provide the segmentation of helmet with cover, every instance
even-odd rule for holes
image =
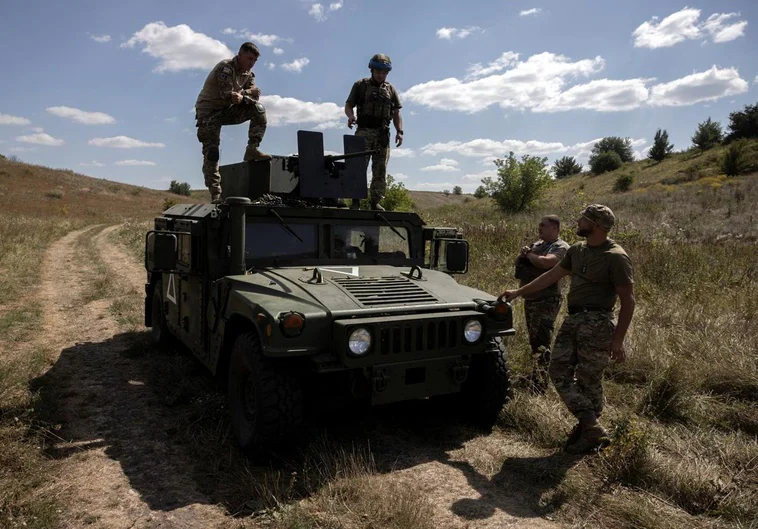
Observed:
[[[375,70],[386,71],[390,71],[392,68],[391,60],[387,55],[383,54],[375,54],[370,60],[368,65],[369,69]]]

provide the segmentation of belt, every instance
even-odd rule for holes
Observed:
[[[611,312],[611,309],[604,308],[600,307],[587,306],[583,307],[579,306],[568,306],[568,314],[571,315],[584,312]]]

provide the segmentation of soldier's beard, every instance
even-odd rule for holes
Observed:
[[[581,237],[587,237],[592,234],[592,230],[587,228],[579,228],[576,230],[576,234]]]

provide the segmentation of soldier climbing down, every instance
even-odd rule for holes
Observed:
[[[213,202],[219,202],[221,198],[221,179],[218,167],[221,126],[239,124],[250,121],[248,136],[248,145],[244,155],[244,161],[270,160],[271,156],[260,151],[259,147],[265,133],[267,122],[265,109],[259,101],[261,90],[255,86],[254,74],[251,70],[260,56],[259,48],[251,42],[245,42],[241,46],[237,55],[231,59],[226,59],[218,63],[209,74],[195,104],[197,133],[198,140],[202,143],[203,161],[203,173],[206,185],[209,189]]]
[[[398,148],[403,142],[403,124],[400,110],[402,106],[396,90],[386,79],[392,68],[391,59],[385,54],[375,54],[368,64],[372,76],[355,82],[345,104],[345,113],[348,119],[347,124],[350,129],[357,123],[356,135],[366,138],[366,150],[380,149],[379,153],[371,156],[372,164],[372,175],[369,196],[372,209],[384,209],[379,203],[384,197],[386,189],[386,174],[390,151],[390,121],[394,124],[396,131],[395,143]],[[353,110],[357,105],[357,120]],[[358,201],[354,201],[353,207],[358,206]]]

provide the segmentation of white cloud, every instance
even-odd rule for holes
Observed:
[[[483,31],[479,26],[470,26],[465,28],[451,28],[445,27],[437,29],[436,34],[437,38],[445,40],[463,39],[469,36],[473,33]]]
[[[482,163],[489,166],[495,158],[505,158],[510,151],[518,155],[527,154],[537,156],[543,156],[557,154],[566,154],[582,158],[587,157],[595,144],[600,138],[589,141],[566,145],[561,142],[546,142],[538,140],[524,140],[507,139],[500,141],[489,139],[480,138],[465,142],[455,141],[427,144],[421,148],[422,155],[434,156],[451,153],[462,156],[482,158]],[[466,175],[463,179],[480,179],[485,176],[491,176],[493,169],[470,175]],[[632,148],[640,148],[646,144],[647,140],[643,138],[631,138]]]
[[[102,138],[96,138],[89,140],[88,144],[94,146],[100,147],[119,148],[125,149],[134,148],[162,148],[166,145],[162,143],[154,143],[146,142],[125,136],[116,136],[118,137]]]
[[[705,72],[695,73],[667,83],[662,83],[651,88],[650,104],[656,106],[685,106],[707,101],[713,101],[723,97],[744,93],[748,90],[748,82],[742,79],[735,68],[728,68],[720,69],[715,66]]]
[[[25,135],[16,137],[16,140],[23,143],[27,143],[40,145],[51,146],[60,146],[64,144],[64,140],[55,138],[45,133],[35,133],[30,135]]]
[[[26,118],[9,115],[0,113],[0,125],[28,125],[32,122]]]
[[[744,35],[744,31],[747,25],[747,21],[733,21],[734,17],[739,17],[740,13],[715,13],[709,16],[705,22],[700,23],[701,10],[686,7],[681,10],[670,15],[659,22],[657,16],[637,27],[633,33],[635,47],[641,47],[654,49],[673,46],[686,40],[705,39],[709,36],[714,43],[721,43],[731,41]]]
[[[499,58],[494,61],[490,62],[486,67],[479,63],[472,64],[468,69],[467,79],[473,79],[490,75],[503,70],[515,64],[518,60],[519,54],[514,52],[508,51],[510,52],[504,52]]]
[[[488,170],[485,170],[478,173],[473,173],[464,175],[463,178],[464,181],[470,181],[481,182],[482,179],[487,177],[494,179],[497,177],[497,169],[492,169]]]
[[[41,127],[33,127],[31,130],[36,133],[40,133],[44,132],[44,129]]]
[[[329,11],[336,11],[342,8],[343,7],[343,3],[342,1],[338,1],[329,4]]]
[[[323,5],[320,3],[315,3],[310,6],[309,15],[316,19],[319,23],[325,21],[327,17],[325,13]]]
[[[276,47],[273,49],[273,53],[276,55],[280,55],[284,53],[284,51],[282,48]]]
[[[274,34],[262,34],[248,33],[246,36],[255,43],[267,47],[269,47],[282,40],[286,40],[279,36]]]
[[[310,61],[307,57],[303,57],[294,60],[289,63],[284,63],[279,66],[284,69],[291,72],[300,73],[304,67],[308,65]]]
[[[341,121],[343,116],[344,108],[330,102],[318,103],[303,101],[293,98],[271,95],[261,97],[261,102],[266,108],[268,124],[272,126],[278,126],[307,123],[317,124]]]
[[[666,83],[647,87],[655,80],[640,78],[619,80],[599,79],[568,87],[569,82],[579,77],[588,77],[602,70],[605,64],[602,57],[573,61],[567,57],[545,52],[520,61],[515,53],[507,52],[485,67],[478,63],[469,68],[469,77],[463,81],[453,77],[437,81],[431,81],[413,86],[402,95],[408,100],[434,109],[474,113],[496,104],[504,109],[531,110],[535,112],[556,112],[582,109],[603,112],[626,111],[650,104],[677,106],[715,99],[744,92],[747,85],[734,68],[721,69],[714,67],[710,71],[692,75]],[[688,91],[706,92],[706,96],[698,97],[685,93],[684,86],[690,87]],[[674,92],[682,97],[681,101],[673,97],[660,97],[671,90],[677,88]],[[480,77],[483,73],[505,70],[501,73]]]
[[[179,119],[175,116],[170,117],[164,118],[164,122],[169,123],[176,123],[178,120]]]
[[[158,72],[174,72],[190,69],[201,69],[206,70],[214,66],[220,61],[231,57],[235,54],[225,44],[202,33],[196,32],[184,24],[168,27],[160,21],[147,24],[120,47],[127,48],[142,47],[142,52],[158,60],[159,64],[153,71]]]
[[[453,187],[458,184],[451,183],[447,182],[421,182],[423,183],[414,184],[412,188],[413,189],[423,190],[428,191],[440,191],[447,190],[452,191]]]
[[[536,15],[542,11],[542,9],[540,8],[533,8],[529,9],[520,11],[519,16],[523,17],[524,16]]]
[[[757,74],[754,80],[753,79],[753,84],[756,85],[758,85],[758,76]]]
[[[331,121],[323,122],[314,127],[315,129],[320,130],[324,130],[341,128],[344,124],[340,121],[336,120]]]
[[[32,152],[37,150],[37,148],[35,147],[24,147],[14,146],[16,147],[12,147],[8,150],[11,152],[20,152],[18,153],[25,152]]]
[[[411,158],[415,157],[415,153],[412,149],[408,148],[395,148],[391,150],[391,156],[397,158]]]
[[[272,70],[273,70],[276,68],[276,64],[272,62],[266,62],[265,66],[266,64],[267,69]]]
[[[227,35],[233,35],[238,31],[232,28],[225,28],[223,29],[222,29],[221,33]]]
[[[123,160],[115,162],[114,165],[119,166],[156,166],[156,162],[141,160],[127,159],[129,160]]]
[[[95,41],[99,43],[106,43],[111,41],[111,36],[109,35],[105,34],[103,35],[90,35],[90,38]]]
[[[106,165],[102,163],[97,161],[92,161],[90,162],[83,162],[79,164],[80,166],[91,167],[103,167]]]
[[[392,173],[391,176],[397,181],[404,181],[408,179],[409,177],[403,173]]]
[[[428,172],[455,172],[461,170],[457,167],[460,163],[455,160],[446,158],[442,158],[438,164],[430,166],[422,167],[419,171]]]
[[[93,125],[106,124],[111,124],[116,122],[115,118],[105,113],[99,112],[90,112],[71,107],[63,106],[47,107],[48,112],[59,117],[65,118],[81,124]]]
[[[743,36],[748,23],[747,21],[741,21],[729,24],[728,20],[741,15],[738,13],[731,13],[727,14],[713,13],[706,21],[703,25],[704,29],[710,34],[714,43],[721,43],[730,41]]]

